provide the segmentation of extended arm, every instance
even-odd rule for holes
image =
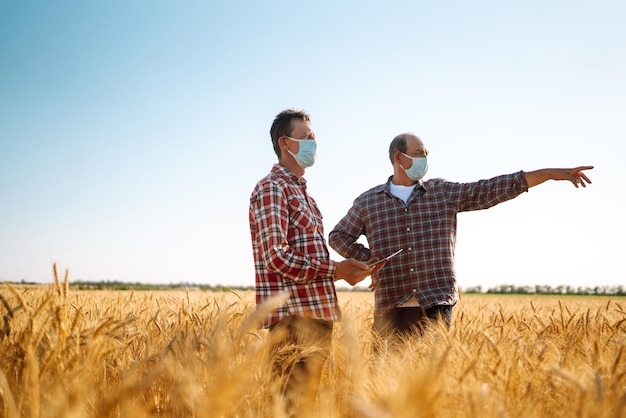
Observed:
[[[578,188],[579,186],[586,187],[586,184],[591,184],[590,180],[583,171],[593,169],[593,166],[580,166],[582,167],[570,168],[549,168],[537,170],[525,173],[526,180],[529,188],[536,186],[548,180],[566,180],[572,182],[573,185]]]

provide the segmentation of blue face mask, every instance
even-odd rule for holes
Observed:
[[[288,151],[294,158],[298,164],[302,168],[307,168],[312,166],[315,162],[317,153],[317,144],[316,140],[308,139],[295,139],[287,136],[288,139],[299,142],[299,150],[297,154],[292,153],[289,149]]]
[[[428,170],[427,157],[412,157],[404,153],[401,153],[412,160],[412,165],[407,169],[401,166],[406,173],[409,178],[414,181],[418,181],[422,179],[426,174]]]

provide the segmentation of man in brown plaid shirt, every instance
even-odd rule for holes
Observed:
[[[422,180],[427,170],[428,152],[422,140],[411,132],[396,136],[390,144],[389,155],[394,171],[386,183],[376,186],[357,197],[346,215],[329,234],[329,245],[342,256],[362,260],[384,257],[401,249],[401,253],[387,261],[383,267],[373,272],[371,289],[375,290],[375,314],[373,328],[381,338],[415,332],[420,333],[429,321],[441,318],[450,326],[453,307],[459,299],[454,262],[454,250],[456,239],[457,213],[488,208],[514,198],[532,187],[549,180],[568,180],[578,187],[591,183],[583,171],[594,167],[586,166],[569,169],[558,168],[508,174],[470,183],[457,183],[439,179]],[[356,241],[361,235],[367,238],[368,248]]]

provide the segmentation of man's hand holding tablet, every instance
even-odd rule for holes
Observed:
[[[373,258],[369,260],[367,264],[369,268],[372,268],[372,272],[369,274],[376,272],[381,268],[393,257],[400,253],[403,249],[402,248],[392,254],[387,256],[382,259],[377,259]],[[376,287],[376,284],[372,276],[372,281],[369,287],[370,291],[374,291]]]
[[[375,267],[375,271],[379,268],[383,266],[390,259],[398,254],[404,250],[402,248],[390,255],[381,259],[368,263],[368,267],[373,268],[371,267]]]

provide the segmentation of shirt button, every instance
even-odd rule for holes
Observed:
[[[410,227],[406,229],[408,230],[406,231],[410,231]]]
[[[412,292],[415,293],[418,291],[415,289],[413,289]]]
[[[412,268],[409,270],[412,272],[415,270]]]
[[[412,251],[410,250],[413,248],[409,247],[407,249],[408,251]]]

